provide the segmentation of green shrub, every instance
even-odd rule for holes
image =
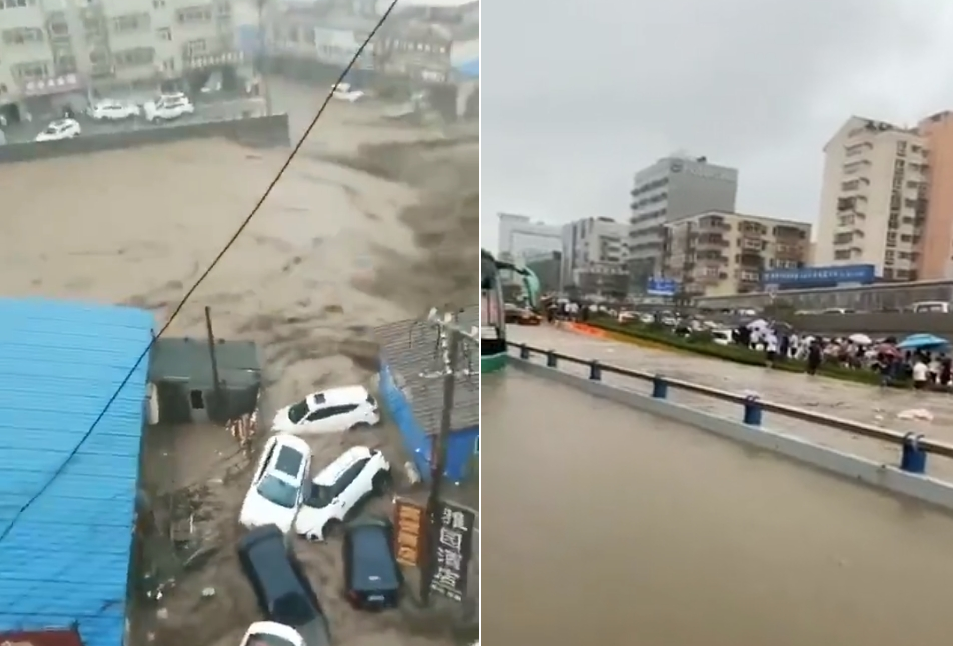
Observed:
[[[610,319],[598,319],[590,322],[591,325],[609,332],[647,341],[704,356],[725,360],[744,365],[757,366],[766,366],[765,353],[737,345],[724,346],[713,343],[710,332],[697,333],[686,338],[675,335],[667,328],[636,323],[622,324]],[[846,381],[875,385],[880,385],[880,376],[872,370],[846,368],[836,363],[825,362],[819,367],[818,374]],[[786,359],[773,364],[775,369],[790,372],[802,373],[806,371],[806,363],[798,360]],[[896,387],[905,387],[910,385],[905,381],[891,383]]]

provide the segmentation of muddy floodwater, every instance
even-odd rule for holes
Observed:
[[[484,378],[482,386],[482,565],[482,642],[488,644],[595,644],[641,646],[770,644],[777,646],[836,644],[946,646],[953,628],[947,602],[953,593],[953,518],[702,433],[517,371]]]
[[[368,330],[378,324],[424,314],[432,306],[471,304],[477,291],[478,183],[476,129],[462,133],[395,127],[381,121],[379,106],[334,103],[249,227],[193,297],[171,327],[169,335],[203,335],[203,306],[211,306],[216,336],[256,340],[260,345],[268,382],[268,403],[281,406],[321,387],[359,383],[372,384],[375,349]],[[261,196],[288,155],[289,150],[250,150],[226,141],[196,141],[4,166],[0,175],[3,215],[0,219],[0,293],[6,296],[42,296],[129,304],[154,310],[160,323],[203,272]],[[155,624],[155,643],[220,644],[234,646],[257,613],[233,556],[234,525],[248,478],[224,487],[214,465],[226,439],[221,429],[167,441],[167,449],[147,458],[146,472],[165,476],[164,488],[209,481],[219,532],[214,534],[221,552],[204,568],[180,583],[165,601],[168,618]],[[349,610],[341,598],[340,545],[300,546],[299,550],[329,614],[336,644],[352,646],[380,644],[432,646],[448,643],[446,635],[407,631],[401,613],[369,617]],[[314,438],[315,467],[326,465],[348,445],[360,442],[384,449],[395,460],[401,459],[395,430],[387,425],[363,436]],[[328,88],[304,88],[275,80],[272,89],[277,108],[291,111],[295,132],[301,132]],[[198,592],[207,585],[218,590],[214,599],[203,601]]]

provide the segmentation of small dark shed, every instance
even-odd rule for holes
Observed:
[[[217,340],[214,346],[214,367],[209,345],[205,339],[183,338],[161,338],[153,345],[149,370],[150,396],[155,399],[149,420],[154,423],[172,424],[209,421],[220,423],[255,410],[261,386],[261,368],[256,345],[250,341]],[[219,386],[217,390],[214,375],[217,368]]]

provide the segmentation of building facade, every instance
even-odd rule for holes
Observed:
[[[675,154],[659,160],[651,166],[636,173],[632,191],[628,251],[628,267],[633,291],[644,291],[648,278],[661,274],[666,224],[675,219],[713,209],[734,211],[737,193],[738,171],[733,168],[709,163],[706,157],[692,157],[682,154]]]
[[[8,121],[20,120],[22,111],[40,111],[64,102],[69,95],[86,95],[93,90],[108,91],[118,87],[157,86],[172,82],[193,82],[213,69],[235,70],[246,65],[237,45],[230,0],[90,0],[80,3],[63,0],[4,0],[0,13],[0,40],[3,54],[0,58],[0,109]]]
[[[664,253],[664,274],[678,283],[684,293],[694,296],[720,296],[761,290],[762,276],[765,271],[776,269],[797,269],[805,266],[810,253],[811,224],[802,222],[715,210],[671,220],[666,226]]]
[[[529,256],[525,260],[526,267],[536,275],[539,281],[541,293],[558,293],[563,291],[562,274],[562,252],[546,252]]]
[[[628,292],[628,272],[626,264],[629,226],[609,218],[602,217],[581,219],[570,223],[562,227],[562,258],[561,281],[564,286],[572,286],[587,294],[606,293],[619,293],[624,294]]]
[[[873,264],[878,277],[888,280],[916,280],[920,273],[930,191],[929,155],[928,136],[918,128],[907,128],[855,116],[848,119],[824,148],[825,157],[817,240],[814,262],[819,265],[842,265]],[[949,252],[950,239],[947,235],[943,245],[944,251]]]
[[[534,221],[528,216],[513,214],[500,213],[498,228],[499,258],[515,262],[525,262],[526,258],[546,252],[562,252],[562,232],[561,227]]]

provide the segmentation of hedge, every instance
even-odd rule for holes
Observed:
[[[725,360],[744,365],[764,367],[766,363],[765,353],[737,345],[720,345],[713,342],[710,333],[695,333],[687,337],[677,336],[666,327],[656,324],[621,324],[611,319],[597,319],[587,323],[592,326],[608,332],[624,341],[636,342],[642,340],[681,351],[703,356]],[[876,385],[880,385],[880,375],[871,370],[846,368],[838,364],[822,363],[818,370],[819,375],[850,382]],[[806,373],[806,362],[792,359],[785,359],[774,364],[774,369],[797,373]],[[909,387],[907,380],[894,380],[890,385],[894,387]]]

